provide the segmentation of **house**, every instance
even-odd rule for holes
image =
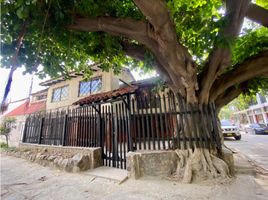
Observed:
[[[48,111],[41,115],[32,115],[27,118],[22,142],[26,144],[38,144],[58,146],[81,147],[92,147],[101,148],[102,153],[103,165],[126,169],[127,160],[126,155],[128,151],[163,150],[178,148],[184,149],[188,147],[201,146],[208,148],[221,148],[217,126],[217,121],[212,117],[215,110],[212,105],[202,108],[193,107],[192,105],[186,105],[185,101],[179,94],[175,94],[166,87],[157,87],[159,81],[159,77],[140,81],[133,81],[133,77],[127,69],[117,76],[111,72],[104,72],[97,70],[90,80],[83,80],[82,74],[72,74],[70,80],[62,78],[47,81],[41,84],[49,87],[46,107]],[[209,122],[212,124],[206,128],[208,134],[200,135]],[[189,132],[191,123],[195,125],[195,131]],[[190,113],[195,117],[189,118]]]
[[[47,91],[49,90],[45,89],[31,94],[29,99],[24,99],[18,102],[21,104],[9,112],[5,113],[3,117],[12,117],[16,119],[16,124],[15,128],[11,130],[9,141],[9,145],[12,146],[18,146],[18,145],[22,138],[22,133],[24,129],[25,121],[28,115],[42,111],[45,111],[46,107]],[[4,138],[1,138],[2,141],[5,141]],[[16,103],[16,102],[12,102],[14,103]]]
[[[129,69],[123,68],[120,74],[116,74],[110,70],[109,72],[103,71],[96,65],[93,68],[94,72],[92,76],[91,76],[89,80],[84,80],[83,73],[74,73],[70,74],[70,79],[65,79],[67,78],[62,77],[55,79],[53,79],[40,83],[41,86],[47,86],[48,88],[46,108],[47,111],[55,109],[65,108],[73,106],[73,103],[87,96],[92,96],[90,95],[111,91],[117,89],[124,83],[129,83],[135,80]]]
[[[128,68],[124,68],[120,74],[116,74],[111,71],[107,72],[101,70],[96,63],[96,65],[92,65],[93,74],[89,80],[83,80],[83,73],[74,73],[70,74],[70,80],[62,77],[55,79],[48,80],[41,83],[39,85],[48,87],[47,89],[36,92],[31,94],[30,100],[28,99],[23,100],[20,105],[15,108],[6,114],[4,116],[12,117],[16,117],[16,128],[11,131],[10,138],[10,146],[17,146],[21,140],[22,134],[24,127],[25,121],[28,115],[42,111],[48,112],[51,110],[73,107],[73,103],[84,97],[99,93],[107,92],[113,90],[118,89],[120,85],[131,82],[135,80]]]

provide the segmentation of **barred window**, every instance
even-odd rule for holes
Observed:
[[[65,100],[67,99],[69,94],[68,87],[69,86],[62,86],[64,87],[57,88],[53,90],[52,98],[52,102],[55,102]]]
[[[94,93],[100,91],[102,87],[102,78],[100,77],[92,79],[90,79],[92,80],[80,82],[79,89],[79,96],[82,96]]]

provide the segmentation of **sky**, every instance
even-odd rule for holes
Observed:
[[[30,88],[32,75],[28,74],[27,75],[23,75],[23,70],[21,67],[14,72],[13,79],[9,96],[8,97],[9,101],[11,101],[11,102],[25,98],[27,98],[29,96],[29,92]],[[0,68],[0,99],[4,98],[3,97],[5,86],[8,78],[9,70],[10,69],[6,69]],[[39,78],[35,76],[33,79],[33,85],[32,92],[35,92],[41,90],[46,88],[38,85],[38,84],[44,80],[37,79]]]
[[[29,92],[30,88],[32,75],[29,74],[23,75],[23,70],[21,67],[14,72],[12,84],[10,92],[8,98],[10,103],[21,99],[26,98],[29,96]],[[10,69],[6,69],[0,68],[0,99],[4,98],[3,97],[5,86],[8,78],[9,70]],[[139,71],[132,71],[133,77],[137,80],[139,80],[151,77],[156,75],[156,73],[154,72],[146,74],[142,73]],[[39,83],[40,83],[47,79],[40,80],[37,76],[33,76],[33,84],[32,93],[46,88],[39,85]]]

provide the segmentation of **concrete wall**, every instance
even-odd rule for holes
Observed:
[[[173,151],[142,151],[138,152],[129,152],[127,155],[127,166],[128,176],[131,178],[137,179],[144,176],[156,176],[165,177],[169,176],[175,172],[177,167],[178,158],[175,152]]]
[[[14,117],[16,120],[16,125],[15,125],[16,127],[11,130],[9,140],[9,146],[12,147],[16,147],[18,146],[20,141],[22,141],[22,135],[25,123],[26,117],[27,116],[18,116]],[[6,142],[6,140],[4,136],[1,136],[0,139],[1,142]]]
[[[75,147],[70,147],[43,145],[29,144],[25,143],[21,143],[18,150],[13,153],[11,152],[13,156],[24,158],[40,164],[44,166],[49,166],[54,167],[70,172],[75,172],[84,171],[89,169],[93,169],[97,167],[102,166],[103,163],[102,158],[102,153],[101,148],[97,148]]]

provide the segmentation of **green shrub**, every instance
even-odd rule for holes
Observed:
[[[4,142],[0,142],[0,148],[2,149],[6,149],[7,148],[7,144]]]

